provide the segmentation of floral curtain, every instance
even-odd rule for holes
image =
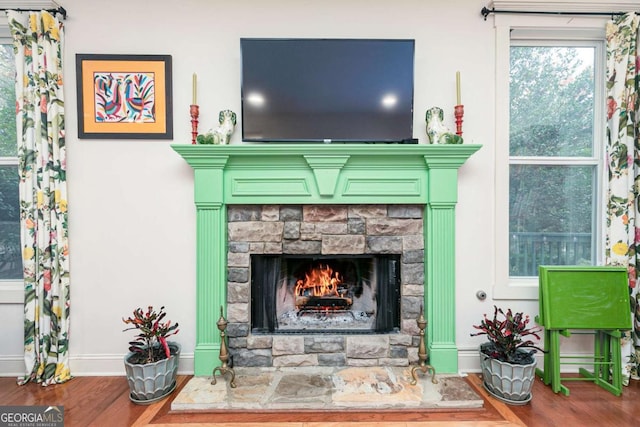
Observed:
[[[24,353],[26,368],[25,376],[17,380],[22,384],[33,381],[46,385],[64,382],[70,378],[68,345],[69,321],[69,280],[65,126],[63,87],[63,53],[64,27],[55,16],[45,11],[28,13],[9,11],[7,15],[13,40],[16,60],[16,115],[18,142],[21,243],[22,246],[25,296],[24,301]]]
[[[635,354],[640,351],[640,295],[638,291],[638,273],[640,269],[640,257],[637,252],[640,245],[640,142],[638,138],[638,119],[636,115],[639,105],[639,76],[640,60],[638,56],[638,31],[639,17],[634,13],[627,13],[608,23],[606,29],[607,72],[606,79],[607,101],[607,153],[608,189],[606,227],[606,264],[627,266],[629,277],[629,284],[631,307],[634,314],[634,330],[626,344],[627,348],[623,348],[623,364],[628,361],[626,376],[638,377],[638,364],[634,362]],[[632,346],[639,350],[634,352]]]

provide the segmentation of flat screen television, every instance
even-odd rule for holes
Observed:
[[[287,39],[241,38],[242,71],[242,140],[252,142],[412,142],[413,135],[414,40],[399,39]]]

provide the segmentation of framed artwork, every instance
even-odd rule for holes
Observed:
[[[77,95],[78,107],[78,137],[88,139],[121,139],[125,138],[144,139],[173,139],[172,106],[172,61],[170,55],[132,55],[76,54]]]

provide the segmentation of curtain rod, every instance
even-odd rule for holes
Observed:
[[[43,9],[26,9],[18,8],[14,9],[6,8],[0,8],[0,11],[7,11],[12,10],[20,12],[38,12],[42,10],[45,10],[50,13],[55,14],[57,14],[56,13],[61,15],[63,20],[66,20],[67,16],[67,11],[61,6],[57,7],[59,8]]]
[[[486,7],[482,7],[481,13],[485,21],[486,21],[489,14],[537,14],[561,15],[588,16],[612,16],[623,15],[627,12],[579,12],[555,11],[524,11],[502,10],[496,10],[495,8],[489,9]]]

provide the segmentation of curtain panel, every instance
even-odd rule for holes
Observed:
[[[606,29],[606,45],[607,62],[606,79],[607,101],[607,124],[606,128],[608,187],[607,197],[606,236],[605,256],[607,265],[619,265],[626,266],[628,271],[631,309],[634,318],[630,344],[628,339],[622,352],[624,362],[632,361],[627,366],[626,376],[638,377],[638,364],[628,358],[637,354],[640,344],[640,296],[638,289],[640,262],[638,251],[640,247],[640,213],[638,204],[640,200],[640,142],[638,138],[639,77],[638,72],[640,61],[638,54],[638,31],[639,17],[634,13],[627,13],[608,23]]]
[[[66,170],[65,126],[63,88],[63,58],[64,26],[55,16],[47,12],[28,12],[7,11],[16,60],[16,116],[19,171],[20,222],[24,277],[24,341],[25,375],[17,381],[21,384],[34,380],[44,386],[64,382],[71,378],[69,366],[69,264]]]

